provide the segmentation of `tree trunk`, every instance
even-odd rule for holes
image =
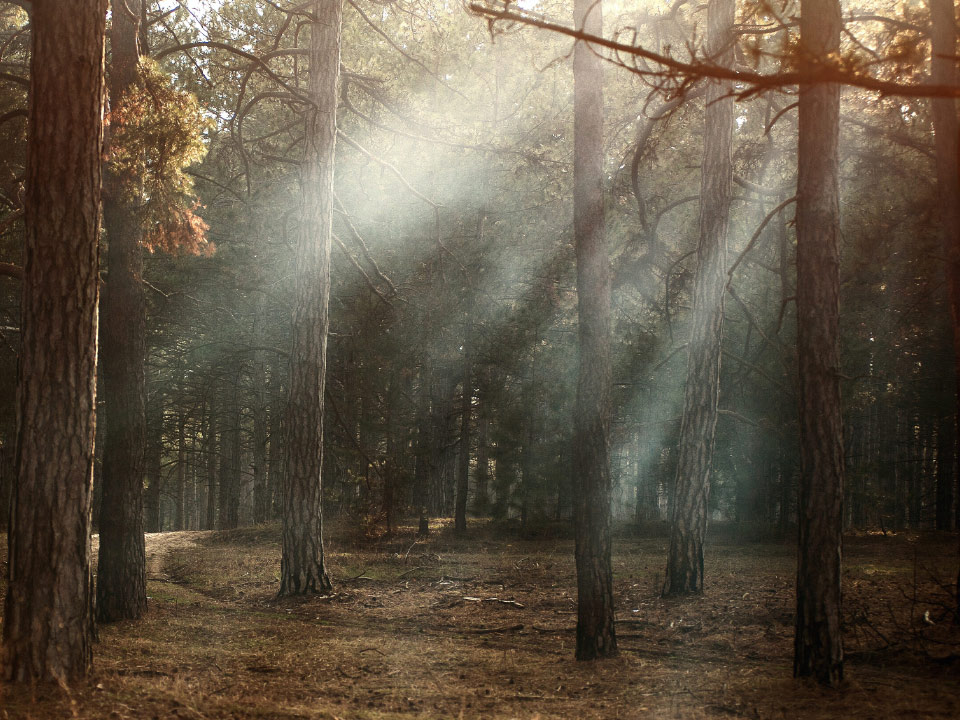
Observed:
[[[103,424],[102,496],[99,515],[100,544],[97,579],[97,619],[102,622],[139,618],[146,609],[146,574],[143,529],[143,489],[145,446],[144,364],[145,360],[145,306],[142,287],[141,227],[123,178],[107,171],[103,201],[103,222],[107,237],[107,276],[100,308],[100,360]],[[110,37],[112,55],[108,86],[111,103],[116,106],[138,77],[140,0],[125,0],[130,13],[118,11],[114,0]]]
[[[610,515],[611,489],[609,454],[612,401],[612,369],[610,343],[610,268],[604,229],[603,186],[603,104],[601,59],[585,42],[576,42],[574,53],[574,231],[576,250],[580,359],[574,421],[575,547],[578,593],[578,612],[576,654],[578,661],[616,656],[611,557]],[[574,0],[574,27],[596,36],[602,33],[601,2]]]
[[[333,185],[342,11],[342,0],[317,0],[313,5],[314,20],[310,30],[308,96],[315,105],[307,109],[305,148],[301,171],[301,226],[297,246],[297,280],[286,440],[287,460],[284,481],[280,595],[298,594],[329,589],[331,585],[325,569],[322,539],[322,477],[324,402],[327,340],[329,325],[330,259]]]
[[[697,252],[697,272],[693,296],[693,316],[679,447],[675,494],[665,581],[662,592],[665,596],[703,593],[703,545],[707,526],[710,473],[714,451],[719,395],[724,300],[727,278],[725,266],[733,171],[731,157],[733,130],[733,101],[729,82],[711,81],[707,89],[700,205],[700,228]],[[723,66],[728,67],[733,63],[733,28],[735,12],[735,0],[711,0],[708,7],[707,53]]]
[[[186,529],[185,521],[186,517],[185,506],[186,476],[186,441],[185,428],[186,418],[182,404],[178,411],[177,420],[177,454],[176,479],[174,503],[174,521],[173,530],[180,531]],[[181,404],[184,398],[182,390],[179,394]]]
[[[795,676],[814,676],[821,684],[836,685],[842,680],[841,583],[843,471],[843,450],[839,376],[839,205],[838,194],[839,86],[835,84],[800,85],[799,103],[797,238],[797,305],[801,476],[799,496],[799,539],[794,672]],[[841,13],[839,0],[801,0],[801,46],[808,54],[808,66],[839,52]]]
[[[76,0],[71,3],[67,23],[62,2],[33,0],[31,20],[32,38],[31,83],[28,129],[21,343],[19,360],[17,470],[9,532],[8,583],[3,622],[2,677],[11,682],[50,681],[65,683],[86,674],[91,664],[94,628],[90,558],[91,494],[94,448],[97,340],[98,267],[103,115],[103,70],[106,0]]]
[[[960,431],[957,426],[960,421],[960,167],[958,163],[958,124],[956,100],[952,98],[931,99],[934,125],[938,193],[941,212],[941,235],[944,254],[947,259],[948,300],[950,305],[954,363],[955,408],[954,423],[954,442],[960,442]],[[957,33],[954,0],[930,0],[932,57],[932,79],[934,83],[955,84],[957,79]],[[957,600],[957,617],[960,621],[960,571],[958,571],[956,590]],[[957,504],[957,518],[960,525],[960,503]],[[958,475],[958,489],[960,489],[960,475]]]

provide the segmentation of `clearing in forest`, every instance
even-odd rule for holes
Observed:
[[[335,588],[331,595],[277,601],[279,529],[266,527],[222,533],[168,533],[148,536],[150,610],[144,621],[101,627],[92,677],[64,694],[5,688],[0,713],[5,718],[423,718],[954,718],[960,716],[960,637],[950,621],[948,583],[956,571],[956,539],[948,535],[847,537],[844,582],[848,681],[841,690],[827,690],[791,679],[795,554],[792,543],[753,543],[716,532],[707,555],[705,596],[688,600],[660,600],[666,540],[618,537],[614,557],[620,658],[593,663],[574,662],[575,592],[572,541],[562,536],[521,539],[507,527],[472,526],[465,540],[454,539],[445,529],[420,542],[409,527],[387,541],[360,540],[336,531],[327,546]]]

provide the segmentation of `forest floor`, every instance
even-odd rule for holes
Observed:
[[[620,657],[595,663],[574,662],[575,584],[571,540],[558,536],[521,539],[513,529],[477,525],[462,541],[443,528],[419,542],[410,527],[386,540],[363,540],[333,529],[327,546],[334,591],[328,596],[278,600],[279,530],[271,526],[221,533],[168,533],[148,536],[150,610],[143,621],[101,627],[92,677],[68,690],[0,688],[0,718],[218,718],[680,718],[960,718],[960,634],[950,621],[950,594],[957,567],[956,535],[859,535],[846,538],[844,575],[847,679],[841,689],[829,690],[792,679],[795,548],[789,543],[750,542],[722,532],[712,533],[706,564],[706,595],[682,601],[658,598],[666,540],[617,537],[614,558]]]

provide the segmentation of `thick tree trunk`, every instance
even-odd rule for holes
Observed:
[[[206,472],[206,501],[203,528],[212,531],[216,526],[216,518],[217,496],[219,446],[217,422],[216,387],[214,383],[210,401],[209,414],[207,421],[205,450],[206,454],[205,460]]]
[[[940,199],[942,244],[947,262],[948,299],[950,307],[954,361],[955,389],[954,442],[960,442],[960,430],[956,427],[960,420],[960,167],[958,163],[958,124],[956,100],[952,98],[931,99],[935,139],[938,195]],[[954,0],[930,0],[932,55],[932,78],[935,83],[955,84],[957,79],[957,32]],[[960,571],[958,571],[956,588],[957,602],[956,616],[960,622]],[[957,518],[960,525],[960,501],[957,505]],[[960,492],[960,475],[958,475],[958,492]]]
[[[703,160],[701,176],[700,227],[697,254],[697,271],[693,297],[693,315],[679,447],[677,477],[665,581],[663,595],[697,594],[703,592],[703,545],[707,526],[710,474],[714,449],[718,407],[726,270],[726,251],[733,176],[731,153],[733,130],[733,101],[729,82],[710,81],[706,97]],[[707,52],[723,67],[733,64],[733,28],[735,12],[735,0],[711,0],[708,7]]]
[[[310,30],[308,96],[315,105],[307,110],[305,148],[301,171],[301,225],[297,248],[297,283],[286,440],[287,460],[284,480],[281,572],[280,595],[298,594],[329,589],[331,585],[325,569],[322,539],[322,469],[327,336],[329,323],[330,260],[334,154],[335,156],[337,91],[340,63],[342,0],[317,1],[313,5],[314,20]]]
[[[841,586],[843,471],[843,436],[839,379],[839,203],[838,194],[839,86],[834,84],[801,85],[799,105],[797,236],[797,304],[801,475],[799,498],[799,544],[794,671],[795,676],[814,676],[820,683],[834,685],[842,681]],[[841,16],[839,0],[801,0],[801,47],[807,54],[807,63],[821,62],[839,51]]]
[[[611,485],[609,453],[612,406],[612,368],[610,344],[610,268],[604,228],[603,177],[603,102],[601,61],[595,51],[583,42],[577,42],[574,51],[574,230],[576,249],[580,360],[574,422],[575,546],[578,593],[578,612],[576,654],[577,660],[590,660],[618,654],[614,626],[610,523]],[[599,36],[602,31],[601,3],[591,0],[574,0],[574,27]]]
[[[91,662],[94,629],[90,558],[91,492],[94,449],[97,336],[98,270],[103,112],[103,67],[106,0],[75,0],[70,3],[68,23],[62,1],[33,0],[31,17],[32,49],[26,180],[22,326],[18,381],[18,411],[17,476],[9,530],[8,583],[3,622],[2,677],[15,683],[36,680],[65,683],[86,674]]]
[[[143,528],[143,490],[145,451],[145,306],[142,288],[141,226],[123,179],[107,171],[103,201],[103,222],[107,237],[107,276],[100,308],[100,360],[103,426],[102,496],[99,515],[100,540],[97,579],[97,619],[102,622],[139,618],[146,609],[146,573]],[[141,0],[125,0],[130,13],[119,11],[115,1],[110,36],[112,56],[108,85],[111,102],[114,106],[137,80],[139,56],[138,39]]]

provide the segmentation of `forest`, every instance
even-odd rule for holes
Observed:
[[[960,716],[960,24],[952,0],[0,0],[0,674],[1,718],[837,718],[954,718]]]

